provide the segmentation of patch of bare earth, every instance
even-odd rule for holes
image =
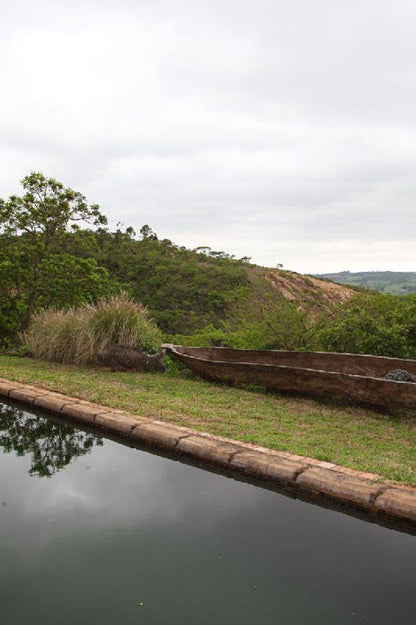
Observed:
[[[324,302],[329,304],[331,303],[344,302],[351,298],[356,292],[349,287],[307,276],[290,271],[275,269],[265,269],[265,278],[270,283],[287,299],[291,301],[303,299],[319,299]]]

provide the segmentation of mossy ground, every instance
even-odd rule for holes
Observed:
[[[29,359],[0,355],[0,377],[36,385],[143,416],[154,418],[239,440],[332,462],[352,468],[377,473],[389,480],[416,485],[416,414],[398,418],[347,405],[261,392],[218,385],[199,380],[164,374],[115,373],[105,369],[57,364]]]

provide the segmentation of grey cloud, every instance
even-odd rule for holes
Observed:
[[[39,169],[82,191],[93,202],[98,202],[113,224],[120,220],[137,228],[148,221],[160,235],[193,247],[204,243],[270,265],[280,262],[297,270],[318,271],[344,269],[415,269],[411,247],[416,237],[414,168],[416,160],[416,83],[414,76],[416,45],[412,25],[416,16],[416,6],[408,1],[324,2],[227,1],[123,1],[51,2],[44,0],[32,7],[20,1],[4,9],[0,63],[4,87],[0,102],[0,171],[1,197],[18,190],[17,181],[31,169]]]

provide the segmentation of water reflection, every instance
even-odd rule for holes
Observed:
[[[32,459],[29,474],[33,476],[44,477],[50,477],[66,466],[74,459],[89,453],[94,446],[103,446],[102,438],[91,433],[80,431],[68,426],[53,422],[45,418],[29,414],[15,407],[0,404],[0,448],[6,453],[15,452],[19,457],[31,453]]]
[[[65,458],[66,446],[81,441],[76,454],[79,458],[49,480],[29,477],[26,459],[0,453],[0,622],[9,625],[115,625],[302,625],[357,625],[411,625],[415,619],[416,540],[412,535],[402,534],[207,471],[105,440],[103,445],[88,433],[81,433],[27,413],[3,408],[0,420],[5,447],[18,453],[36,452],[50,472]]]

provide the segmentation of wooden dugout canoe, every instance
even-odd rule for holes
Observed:
[[[340,395],[356,401],[389,408],[393,407],[416,408],[416,383],[400,382],[383,379],[386,374],[395,369],[404,369],[416,378],[416,360],[408,360],[378,356],[319,352],[299,352],[275,350],[250,350],[215,347],[210,348],[188,347],[166,344],[164,348],[178,359],[194,373],[205,379],[234,384],[254,384],[278,391],[286,391],[316,396],[327,395]]]

